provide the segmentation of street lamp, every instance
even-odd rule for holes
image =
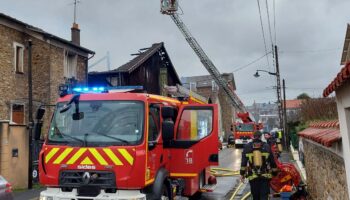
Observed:
[[[259,71],[268,73],[268,74],[272,75],[277,76],[277,73],[271,72],[264,70],[257,70],[255,74],[254,73],[254,77],[258,78],[259,76],[260,78],[260,74],[258,73]]]
[[[277,94],[278,108],[280,124],[280,128],[283,129],[284,135],[283,133],[284,140],[283,138],[285,146],[288,148],[287,144],[286,135],[286,121],[283,120],[286,119],[286,114],[283,109],[284,106],[282,106],[281,88],[280,83],[280,77],[278,65],[276,65],[276,72],[271,72],[264,70],[257,70],[253,77],[259,78],[260,76],[259,72],[264,72],[269,74],[270,75],[276,76],[277,81],[277,85],[276,90]]]

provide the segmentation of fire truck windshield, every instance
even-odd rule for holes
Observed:
[[[79,101],[78,110],[73,106],[68,110],[64,112],[59,112],[67,102],[58,103],[55,110],[54,116],[51,123],[48,138],[50,143],[71,144],[75,144],[88,146],[121,145],[135,145],[140,143],[143,137],[144,113],[144,104],[139,101]],[[78,111],[80,117],[74,117],[77,113]]]
[[[237,125],[236,128],[237,131],[248,132],[253,132],[254,130],[254,124],[241,124],[241,123]]]

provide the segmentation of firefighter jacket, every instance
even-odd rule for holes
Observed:
[[[277,166],[274,159],[270,146],[267,143],[263,142],[259,139],[254,139],[253,141],[245,145],[244,149],[242,153],[242,159],[240,173],[241,175],[246,177],[250,180],[260,177],[268,178],[268,179],[272,178],[272,175],[276,175],[277,171]],[[261,166],[254,166],[254,154],[253,152],[258,149],[261,153]]]

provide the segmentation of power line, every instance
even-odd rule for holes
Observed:
[[[257,62],[272,52],[269,52],[260,57],[252,61],[247,64],[240,66],[233,70],[233,72],[236,72],[250,66],[251,65]]]
[[[273,7],[274,21],[274,43],[277,44],[276,39],[276,19],[275,4],[275,0],[273,0]]]
[[[260,21],[262,32],[264,44],[265,52],[267,56],[268,53],[266,43],[265,35],[264,31],[262,18],[260,4],[259,0],[257,0],[258,7],[260,19]],[[267,58],[267,64],[270,65],[269,62],[268,56]]]
[[[275,42],[273,42],[271,30],[270,19],[269,11],[268,2],[269,1],[265,0],[266,4],[266,9],[268,21],[269,34],[271,43],[272,47],[274,43]]]

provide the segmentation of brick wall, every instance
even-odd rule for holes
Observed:
[[[342,157],[332,152],[328,149],[309,140],[303,139],[304,151],[305,166],[307,179],[308,191],[312,199],[349,199],[347,189],[347,184],[346,180],[345,171],[344,161]]]
[[[34,105],[49,104],[54,104],[58,97],[58,85],[65,82],[64,75],[64,47],[59,47],[51,44],[51,40],[47,42],[30,36],[24,33],[0,24],[0,75],[2,84],[0,84],[0,92],[1,96],[0,101],[0,120],[10,120],[10,106],[12,101],[18,101],[27,104],[28,94],[27,74],[28,64],[28,52],[26,48],[24,51],[24,62],[23,66],[24,72],[23,74],[16,74],[14,67],[14,52],[13,43],[16,42],[25,45],[25,40],[32,39],[32,64],[33,86],[33,97]],[[77,79],[80,84],[85,85],[86,81],[86,58],[78,55],[77,64]],[[36,108],[35,106],[34,106],[34,113]],[[24,106],[27,110],[27,105]]]

